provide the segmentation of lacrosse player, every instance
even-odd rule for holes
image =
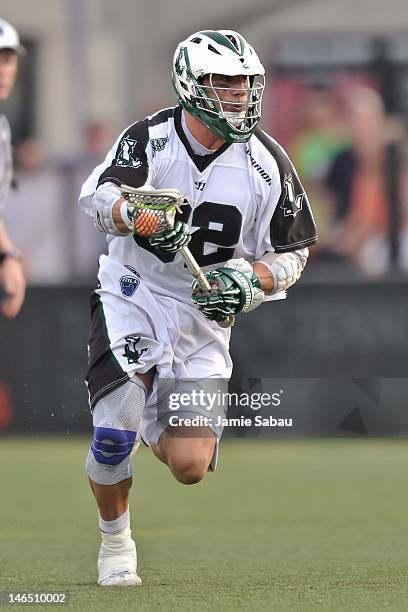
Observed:
[[[316,230],[309,203],[291,161],[279,144],[257,127],[260,119],[265,70],[254,50],[239,33],[231,31],[201,31],[179,44],[173,61],[173,84],[180,105],[162,110],[128,127],[84,184],[79,201],[85,212],[93,217],[97,228],[107,234],[109,254],[100,258],[99,284],[91,299],[91,327],[87,381],[95,435],[85,465],[98,506],[102,541],[98,560],[99,584],[105,586],[139,585],[135,545],[130,532],[128,497],[132,482],[130,456],[141,439],[183,484],[199,483],[208,470],[215,470],[221,427],[197,425],[194,437],[175,435],[175,426],[166,426],[157,417],[157,379],[230,379],[232,365],[229,350],[230,330],[224,325],[228,317],[251,311],[265,301],[285,298],[287,289],[299,279],[308,258],[308,246],[316,243]],[[167,219],[154,206],[155,198],[173,194],[176,189],[186,200],[173,219]],[[186,245],[203,271],[211,289],[203,290],[201,282],[193,281],[184,259]],[[132,188],[143,188],[142,195],[128,196]],[[151,206],[147,213],[143,203],[151,194]]]
[[[2,215],[8,195],[12,178],[12,167],[11,136],[9,124],[5,116],[0,113],[0,287],[5,294],[0,305],[0,313],[9,318],[14,318],[20,310],[24,300],[25,290],[25,282],[20,253],[13,245],[8,235]],[[20,43],[17,31],[7,22],[0,19],[0,102],[6,100],[12,92],[18,68],[18,55],[25,52]]]

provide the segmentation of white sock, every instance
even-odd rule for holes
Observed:
[[[130,529],[130,519],[129,506],[126,511],[120,516],[118,518],[111,521],[107,521],[103,519],[98,510],[99,518],[99,525],[100,529],[103,533],[114,534],[118,534],[126,529]]]

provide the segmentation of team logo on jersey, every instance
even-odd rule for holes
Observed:
[[[125,337],[125,340],[127,343],[125,347],[125,351],[122,356],[127,358],[129,364],[140,364],[140,358],[144,353],[148,351],[148,348],[136,349],[136,345],[140,342],[141,338],[135,335],[130,335]]]
[[[137,289],[140,283],[140,278],[132,276],[122,276],[120,279],[121,294],[125,297],[132,297]]]
[[[165,147],[168,141],[168,137],[165,137],[161,138],[152,139],[151,143],[153,154],[153,158],[157,152],[164,150]]]
[[[206,182],[199,181],[195,181],[194,184],[197,190],[202,191],[203,191],[206,184]]]
[[[304,193],[295,196],[292,175],[285,175],[284,180],[285,197],[280,207],[284,212],[284,217],[291,216],[295,217],[302,209],[303,205]]]
[[[129,138],[123,138],[120,144],[120,150],[116,160],[116,165],[121,166],[130,166],[136,168],[140,167],[142,164],[141,160],[135,156],[135,149],[137,142],[137,140]]]

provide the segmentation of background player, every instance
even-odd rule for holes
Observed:
[[[4,297],[0,305],[0,310],[7,318],[14,318],[20,310],[24,299],[25,289],[25,281],[22,268],[21,255],[13,245],[8,235],[2,215],[9,191],[12,178],[12,167],[11,136],[9,124],[5,116],[0,113],[0,287],[4,292]],[[5,100],[11,95],[17,73],[18,63],[18,55],[24,52],[19,40],[17,32],[8,22],[0,19],[0,102]]]
[[[264,69],[252,47],[236,31],[199,31],[180,44],[173,59],[173,84],[181,106],[161,111],[127,128],[81,189],[80,206],[94,218],[96,227],[108,235],[109,255],[100,259],[99,285],[91,299],[92,320],[87,380],[95,434],[85,465],[99,509],[102,540],[98,563],[100,585],[139,585],[135,545],[131,537],[128,502],[131,479],[130,455],[141,438],[181,483],[190,484],[200,481],[207,471],[215,468],[218,444],[222,429],[215,426],[198,428],[181,437],[158,416],[160,401],[158,379],[229,379],[232,367],[228,349],[230,331],[215,324],[228,313],[248,312],[265,301],[286,297],[286,289],[298,280],[308,258],[308,247],[317,241],[314,222],[305,193],[287,155],[277,143],[258,128],[264,84]],[[123,182],[133,187],[176,188],[186,196],[187,202],[173,229],[149,239],[135,233],[135,219],[119,189]],[[190,276],[178,251],[187,243],[213,287],[211,293],[204,293],[194,283],[192,296]],[[194,407],[189,407],[185,413],[195,416]]]

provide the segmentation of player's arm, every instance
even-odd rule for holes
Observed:
[[[188,244],[191,238],[188,225],[181,220],[177,220],[167,224],[166,229],[159,229],[155,234],[147,233],[146,218],[146,213],[142,211],[136,206],[121,196],[121,191],[116,185],[107,180],[97,190],[94,197],[95,209],[94,221],[97,228],[101,231],[117,236],[126,236],[130,234],[137,234],[147,238],[151,246],[163,253],[177,253],[180,249]],[[154,193],[155,189],[148,184],[136,185]],[[135,187],[135,183],[130,186]]]
[[[111,158],[111,163],[105,167],[97,180],[97,184],[92,199],[92,211],[94,223],[98,230],[111,235],[125,237],[131,234],[143,235],[136,208],[121,196],[121,185],[127,185],[134,188],[154,189],[148,183],[152,176],[149,166],[149,161],[146,149],[149,141],[149,136],[146,122],[142,121],[135,124],[125,131],[118,140]],[[151,246],[163,252],[175,253],[189,242],[190,238],[188,226],[184,222],[177,220],[172,227],[153,236],[148,238]]]
[[[270,190],[265,195],[262,207],[259,212],[255,231],[257,259],[252,265],[244,259],[229,260],[224,267],[205,274],[212,288],[211,292],[202,292],[197,283],[193,284],[192,300],[207,318],[218,321],[223,315],[249,312],[266,300],[286,297],[286,291],[300,278],[308,258],[308,247],[317,241],[316,228],[308,200],[292,162],[281,147],[264,134],[261,141],[267,151],[273,151],[273,168],[270,173]]]
[[[249,312],[257,307],[265,300],[265,296],[270,296],[274,294],[283,293],[298,280],[306,264],[308,256],[308,248],[282,254],[271,252],[266,253],[262,259],[251,264],[242,258],[228,261],[225,266],[205,275],[211,287],[211,292],[201,290],[198,283],[194,280],[192,299],[204,315],[211,320],[220,321],[229,315]]]
[[[149,161],[146,149],[149,141],[148,127],[146,121],[139,121],[132,125],[121,134],[107,158],[103,167],[96,169],[93,173],[99,172],[94,179],[93,196],[91,202],[91,210],[96,228],[105,233],[116,236],[126,236],[132,231],[127,214],[126,202],[121,196],[120,185],[126,184],[136,188],[144,186],[149,178]],[[86,192],[86,183],[82,190]],[[81,193],[80,203],[83,198]]]
[[[4,293],[4,296],[0,306],[0,310],[5,317],[14,318],[20,310],[24,300],[26,283],[22,266],[21,255],[13,245],[8,235],[3,221],[0,218],[0,285]]]
[[[308,247],[291,252],[278,254],[274,252],[268,252],[259,260],[253,263],[253,267],[254,271],[259,279],[261,287],[266,295],[272,295],[286,290],[298,281],[306,265],[309,254]]]

